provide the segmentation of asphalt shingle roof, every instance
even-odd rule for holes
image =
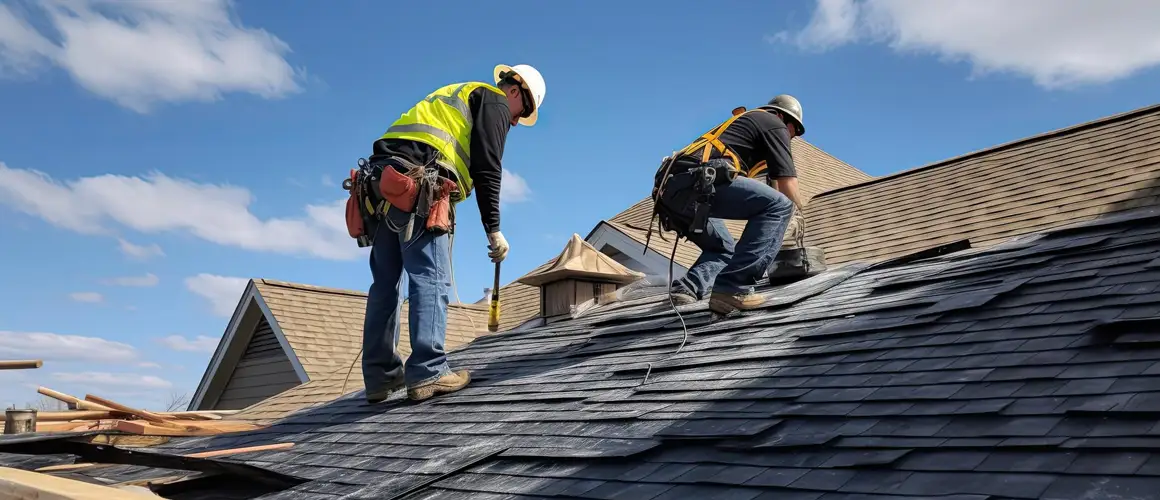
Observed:
[[[289,450],[241,455],[228,459],[302,478],[307,482],[261,498],[352,499],[574,498],[655,500],[681,498],[900,499],[904,498],[985,499],[1160,498],[1160,209],[1154,208],[1017,239],[986,249],[969,249],[935,257],[849,264],[787,287],[760,289],[771,301],[761,310],[713,319],[703,302],[681,308],[688,336],[659,288],[636,287],[625,299],[564,323],[481,338],[451,355],[453,365],[474,369],[474,382],[462,391],[417,404],[396,399],[372,407],[351,396],[291,417],[264,430],[242,434],[176,440],[156,450],[179,453],[287,441],[297,443]]]

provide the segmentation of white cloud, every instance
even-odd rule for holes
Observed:
[[[995,72],[1007,72],[1030,78],[1037,85],[1049,89],[1104,83],[1127,77],[1137,71],[1157,65],[1160,61],[1160,4],[1152,0],[1015,0],[818,0],[816,9],[808,25],[796,33],[782,32],[773,37],[776,41],[788,42],[808,50],[825,50],[856,42],[885,43],[898,52],[935,54],[947,61],[967,61],[972,65],[973,77]]]
[[[128,388],[165,389],[173,387],[172,383],[157,376],[126,373],[92,372],[56,372],[51,375],[53,379],[62,382],[76,384],[83,387],[94,388]]]
[[[27,13],[43,17],[35,20],[20,16],[7,5],[0,5],[0,69],[23,75],[33,74],[47,65],[54,65],[66,71],[79,85],[100,96],[142,114],[159,102],[212,101],[229,92],[251,93],[266,98],[278,98],[302,90],[297,81],[301,75],[283,59],[289,48],[283,41],[263,30],[243,26],[231,10],[231,0],[115,2],[108,0],[44,0],[23,5],[40,7]]]
[[[152,244],[144,246],[134,244],[121,238],[118,238],[120,249],[126,255],[134,258],[143,260],[153,257],[157,257],[165,255],[161,248],[156,244]]]
[[[134,360],[138,356],[135,348],[124,343],[93,337],[37,332],[24,332],[0,331],[0,359],[40,359],[58,361],[78,361],[120,363]]]
[[[116,224],[146,233],[170,231],[183,232],[213,243],[250,250],[319,257],[329,259],[349,259],[363,256],[370,250],[358,248],[348,234],[345,223],[345,198],[323,205],[306,205],[303,216],[295,217],[260,219],[249,210],[255,198],[247,189],[225,184],[199,183],[154,172],[143,177],[108,174],[60,182],[39,171],[10,168],[0,161],[0,203],[27,214],[38,217],[56,226],[86,234],[112,234],[109,225]]]
[[[137,363],[137,367],[142,368],[152,368],[157,369],[161,368],[161,364],[154,362],[139,362],[141,363]]]
[[[507,169],[502,169],[501,180],[501,188],[500,199],[502,203],[516,203],[527,200],[531,191],[525,180],[517,174]]]
[[[218,338],[209,337],[200,335],[191,340],[179,335],[171,335],[157,340],[170,349],[178,351],[197,352],[214,352],[219,342]],[[232,304],[229,311],[231,315],[233,311]]]
[[[223,317],[231,317],[247,285],[249,280],[245,278],[221,276],[203,273],[185,279],[186,287],[192,292],[209,300],[213,313]]]
[[[73,301],[88,303],[101,303],[105,298],[99,293],[95,292],[74,292],[69,294],[69,296]]]
[[[159,278],[155,275],[151,273],[147,273],[142,276],[137,276],[119,277],[106,280],[102,283],[109,285],[132,287],[149,287],[156,286],[159,282]]]

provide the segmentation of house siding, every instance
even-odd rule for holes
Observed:
[[[290,361],[267,320],[263,317],[257,325],[245,352],[233,372],[214,409],[242,409],[298,385],[300,381]]]

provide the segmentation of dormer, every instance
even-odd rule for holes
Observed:
[[[548,321],[570,318],[591,306],[601,304],[615,293],[619,288],[643,278],[644,274],[631,270],[598,250],[575,233],[562,252],[550,265],[539,272],[522,277],[518,282],[540,288],[540,317]]]

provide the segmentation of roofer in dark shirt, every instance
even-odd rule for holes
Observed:
[[[753,110],[736,109],[732,118],[707,133],[680,152],[667,158],[657,173],[653,199],[663,227],[675,231],[698,246],[703,252],[685,276],[671,283],[672,300],[679,305],[702,300],[710,290],[709,309],[722,314],[760,307],[765,299],[752,288],[765,273],[778,253],[792,218],[799,223],[801,205],[790,145],[792,138],[804,134],[800,103],[790,95],[778,95],[766,105]],[[747,220],[740,242],[735,243],[721,219]],[[765,182],[754,179],[761,172],[768,174]]]
[[[467,370],[450,370],[444,349],[450,282],[450,227],[454,218],[452,206],[476,191],[479,210],[489,243],[489,256],[496,264],[505,258],[510,247],[500,230],[500,193],[504,145],[509,128],[518,124],[535,125],[545,92],[544,79],[534,67],[498,65],[494,72],[495,85],[481,82],[458,83],[439,88],[400,117],[374,145],[370,165],[383,167],[380,189],[390,206],[378,224],[369,259],[373,282],[367,297],[363,339],[363,375],[368,403],[386,400],[392,392],[406,386],[410,399],[421,400],[464,388],[471,377]],[[404,367],[397,349],[400,333],[400,283],[404,270],[409,277],[409,331],[411,351]],[[409,179],[436,174],[440,177],[419,186],[440,185],[444,190],[428,196]],[[446,196],[442,205],[432,202],[429,212],[423,212],[424,197]],[[392,188],[402,193],[390,198]]]

